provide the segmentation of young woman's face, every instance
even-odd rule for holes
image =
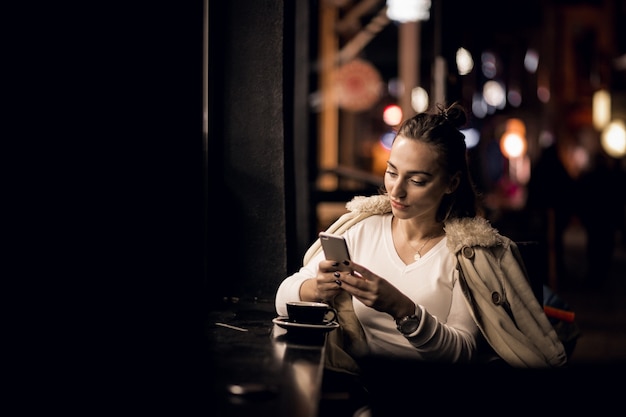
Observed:
[[[384,178],[385,188],[390,198],[393,213],[396,217],[404,219],[419,217],[434,219],[443,196],[450,191],[445,175],[438,162],[438,154],[432,146],[419,141],[398,136],[392,146]]]

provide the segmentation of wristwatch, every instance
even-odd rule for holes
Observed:
[[[415,332],[419,326],[421,320],[414,314],[412,315],[406,316],[396,321],[397,328],[403,335],[407,336]]]

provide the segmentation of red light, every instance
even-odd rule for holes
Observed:
[[[400,124],[402,120],[402,111],[400,107],[396,104],[392,104],[385,107],[383,114],[383,121],[389,126],[396,126]]]

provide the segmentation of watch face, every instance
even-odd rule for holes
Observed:
[[[409,317],[401,323],[400,327],[400,331],[404,334],[410,334],[414,332],[419,326],[419,322],[416,317]]]

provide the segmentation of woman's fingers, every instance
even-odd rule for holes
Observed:
[[[356,263],[347,261],[342,265],[342,268],[350,273],[350,275],[355,277],[358,279],[365,280],[369,278],[373,275],[368,269]]]
[[[370,289],[370,283],[359,274],[361,273],[354,271],[350,273],[342,273],[339,279],[344,284],[344,288],[346,288],[346,285],[354,289],[358,289],[360,294],[364,293]]]
[[[340,266],[340,262],[325,260],[321,260],[318,266],[320,272],[324,273],[329,272],[333,272],[338,270]]]

